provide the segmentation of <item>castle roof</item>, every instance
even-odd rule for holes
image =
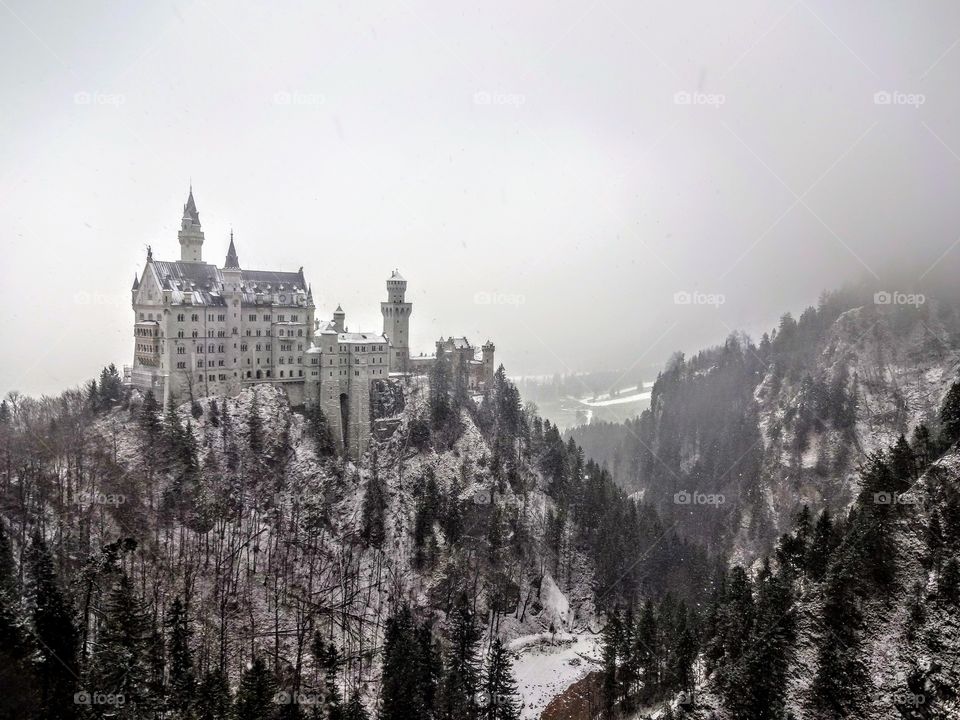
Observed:
[[[340,304],[339,304],[334,312],[335,316],[337,314],[345,314]]]
[[[214,265],[201,262],[180,262],[154,261],[152,265],[163,288],[172,290],[172,304],[188,303],[198,305],[226,305],[223,295],[224,280],[221,270]],[[285,272],[243,269],[240,274],[241,304],[252,305],[256,303],[258,295],[263,296],[279,305],[292,306],[305,304],[306,283],[302,272]],[[297,301],[302,292],[304,299],[303,304]]]
[[[406,281],[399,272],[398,269],[394,269],[391,273],[389,280],[396,281]]]
[[[132,290],[138,290],[140,285],[138,277],[136,273],[135,273],[133,281]]]
[[[388,343],[387,339],[383,334],[371,332],[366,333],[356,332],[343,332],[338,334],[338,342],[346,344],[379,343]]]
[[[196,205],[192,192],[192,184],[191,184],[188,196],[187,202],[184,207],[184,217],[189,217],[192,221],[194,223],[198,225],[200,224],[199,214]]]
[[[239,262],[233,239],[233,232],[231,229],[230,242],[224,265],[224,269],[239,269]]]

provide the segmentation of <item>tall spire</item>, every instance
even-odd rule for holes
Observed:
[[[233,232],[231,228],[230,237],[230,242],[224,266],[225,269],[240,269],[239,261],[234,243]]]
[[[202,262],[202,247],[204,238],[200,223],[199,215],[192,191],[192,183],[191,181],[187,201],[183,208],[183,213],[180,230],[178,236],[181,247],[181,262]]]
[[[192,191],[192,180],[191,182],[187,201],[184,207],[184,218],[190,218],[192,222],[198,225],[200,224],[199,214],[196,205]]]

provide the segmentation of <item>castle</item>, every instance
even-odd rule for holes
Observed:
[[[471,390],[480,391],[493,379],[495,347],[489,342],[482,346],[480,360],[467,338],[442,339],[436,343],[436,355],[410,358],[409,327],[413,304],[405,300],[407,282],[395,269],[386,282],[387,298],[381,305],[383,332],[347,332],[345,313],[339,305],[329,321],[317,321],[312,287],[306,282],[302,267],[296,272],[243,269],[240,263],[232,232],[223,268],[202,261],[204,236],[191,186],[178,234],[181,251],[180,261],[155,261],[149,247],[143,273],[135,275],[130,296],[134,314],[134,364],[125,368],[125,382],[142,391],[151,390],[160,402],[177,402],[211,396],[233,396],[246,386],[267,383],[283,388],[293,406],[320,403],[338,448],[356,457],[365,451],[370,437],[372,389],[385,383],[428,372],[439,357],[449,360],[454,371],[463,373]]]

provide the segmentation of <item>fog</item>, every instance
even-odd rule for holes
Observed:
[[[863,277],[892,292],[955,270],[960,253],[960,5],[954,2],[677,2],[523,2],[255,3],[213,0],[160,3],[4,1],[0,5],[0,281],[0,392],[53,393],[91,378],[105,363],[131,363],[133,343],[129,288],[150,244],[157,259],[179,258],[176,233],[191,180],[205,234],[204,259],[222,265],[231,228],[243,267],[306,272],[322,318],[342,303],[351,329],[379,329],[385,278],[397,267],[410,283],[413,351],[430,351],[441,334],[496,341],[498,357],[513,375],[623,368],[662,362],[672,351],[716,343],[736,327],[754,333],[815,301],[821,290]],[[899,270],[897,286],[884,286],[890,269]]]

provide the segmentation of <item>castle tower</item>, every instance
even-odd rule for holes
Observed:
[[[406,281],[395,268],[386,282],[388,297],[387,302],[381,302],[381,310],[383,317],[383,333],[388,339],[390,347],[389,362],[390,372],[408,372],[409,360],[409,319],[412,309],[412,304],[405,301]]]
[[[240,348],[242,317],[242,273],[231,229],[229,246],[222,271],[223,285],[223,297],[226,304],[226,325],[224,329],[226,334],[225,353],[227,388],[230,395],[240,392],[242,372],[241,362],[243,353]]]
[[[482,362],[484,382],[491,385],[496,371],[494,359],[495,347],[494,343],[489,340],[482,346]]]
[[[333,315],[333,321],[335,326],[336,332],[341,333],[345,331],[345,313],[339,304]]]
[[[201,228],[199,216],[193,195],[191,185],[187,201],[185,205],[178,238],[181,246],[181,262],[202,262],[202,246],[205,239]]]

